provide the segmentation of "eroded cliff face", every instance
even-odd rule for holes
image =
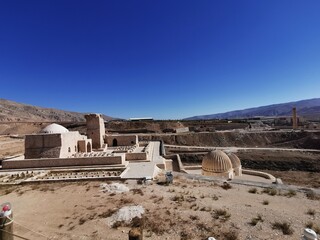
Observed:
[[[320,132],[282,132],[278,131],[270,132],[241,132],[232,131],[228,132],[189,133],[179,134],[157,134],[139,135],[139,140],[163,140],[165,144],[176,145],[199,146],[222,147],[272,147],[295,148],[316,149],[320,149]]]

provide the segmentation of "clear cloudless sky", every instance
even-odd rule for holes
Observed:
[[[320,0],[314,0],[208,0],[194,1],[184,0],[103,0],[99,1],[63,0],[46,1],[42,0],[2,0],[0,4],[0,98],[41,106],[81,112],[99,112],[111,116],[124,118],[135,117],[153,117],[157,119],[175,119],[298,100],[319,97],[320,89]]]

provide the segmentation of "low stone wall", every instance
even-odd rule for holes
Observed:
[[[256,171],[252,170],[242,169],[242,174],[244,174],[256,176],[261,177],[266,179],[270,179],[273,182],[277,181],[276,180],[276,178],[272,175],[264,172]]]
[[[129,161],[142,160],[146,160],[147,158],[147,154],[145,152],[141,152],[139,153],[126,153],[126,160]]]
[[[60,158],[56,159],[52,158],[48,159],[36,159],[14,160],[6,160],[2,161],[2,169],[9,169],[32,168],[36,168],[53,167],[76,166],[80,166],[103,165],[107,165],[124,164],[125,162],[124,156],[109,156],[107,157],[97,157],[75,158]]]
[[[202,170],[202,165],[198,165],[194,166],[185,166],[183,167],[187,170]]]

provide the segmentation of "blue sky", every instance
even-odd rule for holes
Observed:
[[[177,1],[173,0],[149,1],[134,0],[96,1],[65,0],[45,1],[12,1],[0,1],[0,98],[41,106],[81,112],[99,112],[111,116],[124,118],[135,117],[153,117],[157,119],[174,119],[298,100],[319,97],[320,87],[320,1],[272,0],[268,1],[244,0]]]

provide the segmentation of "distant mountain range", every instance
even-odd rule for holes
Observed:
[[[29,105],[15,102],[4,99],[0,99],[0,122],[15,122],[19,121],[24,122],[50,121],[59,122],[81,122],[86,121],[84,117],[85,113],[81,113],[61,110],[50,108],[46,108]],[[104,120],[110,120],[115,118],[103,115]]]
[[[254,108],[250,108],[242,110],[239,110],[222,113],[213,114],[197,116],[187,118],[184,120],[217,119],[238,119],[243,118],[262,117],[285,116],[292,116],[292,108],[296,106],[298,116],[303,116],[309,119],[320,119],[320,98],[313,98],[315,99],[310,99],[293,102],[284,103],[258,107]]]

